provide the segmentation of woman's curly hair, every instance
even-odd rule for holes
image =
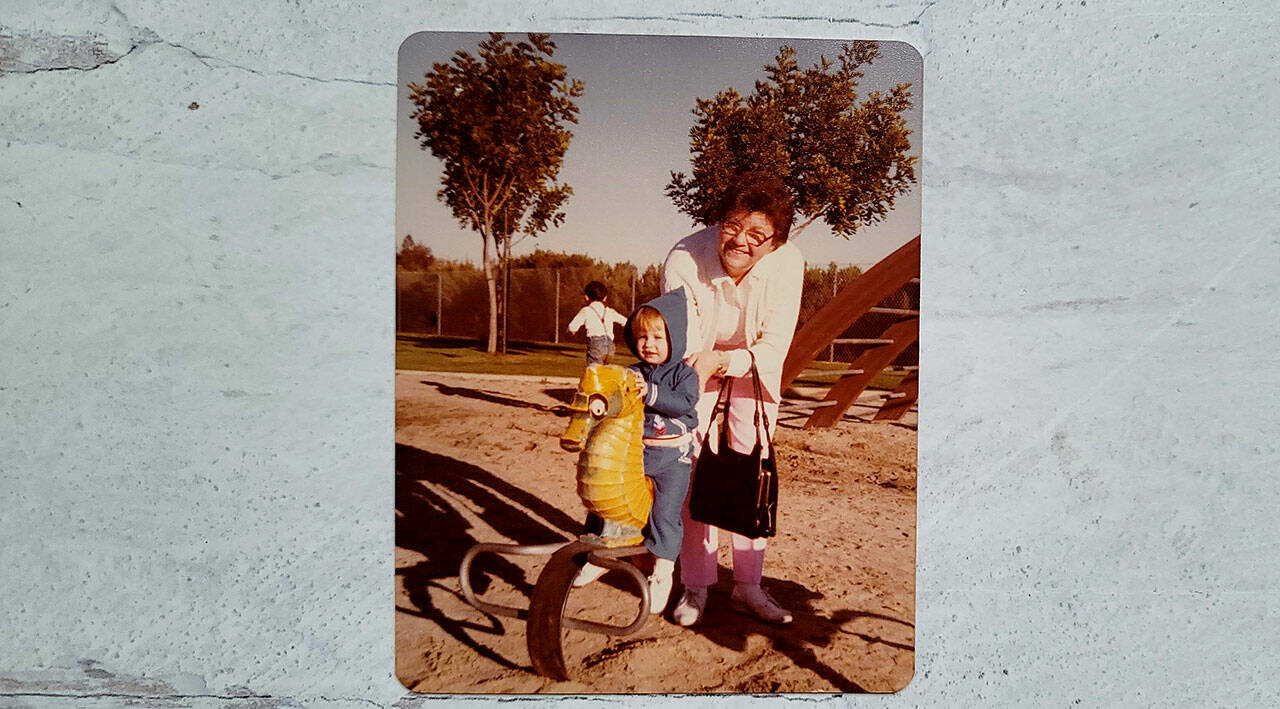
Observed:
[[[774,239],[780,244],[786,242],[793,222],[794,208],[790,190],[781,179],[769,173],[757,171],[740,174],[721,197],[712,214],[712,223],[720,223],[731,214],[739,212],[761,212],[768,217],[774,228]]]

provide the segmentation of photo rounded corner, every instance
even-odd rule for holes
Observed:
[[[910,673],[900,685],[885,692],[884,695],[894,695],[902,693],[912,684],[917,674],[917,665],[915,655],[913,650],[911,664]]]
[[[893,39],[879,40],[880,45],[895,44],[900,45],[911,52],[914,56],[914,61],[918,63],[923,69],[924,58],[923,54],[913,41],[905,39],[898,39]]]
[[[403,60],[403,55],[407,46],[409,46],[412,41],[420,35],[435,34],[439,33],[428,30],[419,30],[409,34],[401,41],[397,47],[396,53],[397,63]]]
[[[397,683],[403,688],[405,692],[409,693],[417,697],[423,697],[428,695],[426,693],[416,690],[411,687],[405,677],[401,675],[401,671],[399,667],[396,667],[393,673]]]

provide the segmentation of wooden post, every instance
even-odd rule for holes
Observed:
[[[436,334],[437,336],[441,335],[442,329],[443,310],[442,309],[442,273],[437,271],[437,319]]]
[[[558,345],[559,339],[559,320],[560,298],[560,286],[561,282],[559,268],[555,272],[555,319],[553,327],[553,342]]]
[[[633,271],[631,282],[631,307],[629,312],[634,312],[636,307],[635,303],[636,299],[636,278]],[[612,335],[612,326],[610,329],[610,335]]]

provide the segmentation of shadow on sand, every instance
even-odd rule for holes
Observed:
[[[576,388],[550,388],[548,389],[543,389],[542,393],[567,405],[571,403],[577,392]]]
[[[396,610],[430,620],[455,639],[505,668],[531,669],[499,655],[470,637],[469,632],[501,635],[506,632],[499,618],[487,617],[488,625],[449,617],[433,604],[429,589],[436,588],[461,597],[456,579],[460,563],[467,550],[479,541],[472,533],[472,525],[458,509],[463,504],[499,533],[517,544],[541,544],[565,541],[581,531],[581,522],[485,469],[452,458],[398,443],[396,447],[396,546],[422,554],[426,560],[398,570],[412,608],[398,606]],[[525,570],[497,555],[485,554],[472,565],[472,584],[476,592],[481,595],[494,577],[500,578],[525,594],[531,594],[534,579],[526,578]]]
[[[502,405],[548,412],[563,417],[571,415],[568,409],[565,405],[547,406],[509,397],[495,393],[472,388],[453,386],[434,381],[423,379],[420,383],[436,387],[440,393],[449,396],[461,396],[478,400]]]
[[[532,671],[524,657],[512,661],[472,638],[474,634],[502,635],[507,633],[501,619],[485,616],[485,622],[449,617],[432,602],[431,588],[461,597],[456,579],[463,554],[479,541],[463,508],[515,544],[545,544],[570,540],[583,530],[582,522],[484,468],[412,446],[396,444],[396,546],[422,554],[426,559],[399,570],[411,607],[399,606],[396,610],[431,621],[456,640],[504,668]],[[913,624],[890,616],[850,609],[822,615],[813,605],[822,595],[796,582],[766,577],[765,586],[795,618],[788,626],[774,626],[732,611],[728,605],[733,573],[722,566],[718,583],[711,588],[707,613],[700,624],[687,628],[734,652],[743,652],[751,635],[769,637],[772,649],[819,677],[841,692],[866,692],[865,688],[847,675],[848,668],[835,668],[821,660],[821,651],[841,635],[853,635],[866,642],[914,652],[913,645],[845,628],[852,621],[869,618],[915,629]],[[472,568],[472,585],[482,595],[494,577],[501,579],[527,597],[536,579],[502,556],[486,554]],[[780,688],[769,677],[759,676],[733,692],[776,692]],[[632,594],[636,591],[609,574],[601,582]],[[679,588],[668,605],[668,613],[679,597]]]
[[[814,604],[822,595],[798,583],[787,580],[765,577],[762,583],[781,605],[791,611],[794,621],[786,626],[774,626],[730,609],[729,598],[733,584],[732,571],[721,566],[718,583],[710,588],[707,610],[701,622],[686,629],[703,635],[719,645],[735,652],[746,650],[748,637],[754,634],[769,637],[773,650],[791,659],[797,667],[808,670],[829,683],[838,691],[864,693],[866,689],[845,674],[846,668],[837,669],[822,661],[815,649],[828,647],[839,634],[854,635],[869,643],[880,643],[912,653],[915,647],[846,629],[844,625],[861,618],[870,618],[902,625],[914,630],[914,624],[892,617],[858,610],[843,610],[827,615],[815,611]],[[779,691],[779,683],[760,676],[747,686],[736,688],[732,691],[756,693]],[[673,608],[679,597],[678,588],[667,609]]]

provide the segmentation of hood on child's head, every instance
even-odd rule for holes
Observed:
[[[641,307],[652,307],[661,314],[666,322],[670,354],[665,363],[651,366],[662,366],[681,361],[686,353],[688,306],[683,285],[682,287],[664,294],[645,303]],[[632,328],[636,314],[634,311],[628,319],[624,332],[624,339],[634,356],[640,358]]]

